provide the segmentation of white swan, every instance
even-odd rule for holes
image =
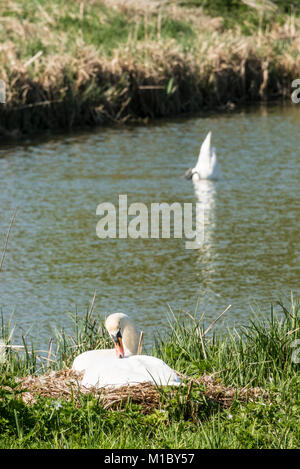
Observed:
[[[196,166],[192,169],[188,169],[185,174],[186,179],[192,179],[194,183],[202,179],[218,179],[219,175],[219,167],[216,154],[215,149],[211,147],[211,130],[207,135],[204,141],[201,146],[199,155],[198,160]]]
[[[180,385],[180,380],[177,374],[165,363],[156,357],[143,355],[136,355],[138,347],[139,338],[137,330],[134,324],[127,315],[120,313],[116,313],[109,316],[106,321],[105,325],[115,345],[115,349],[94,350],[85,352],[76,357],[73,363],[72,368],[76,371],[85,371],[81,384],[86,387],[117,387],[145,382],[150,382],[159,385]]]
[[[99,349],[85,352],[76,357],[73,363],[72,368],[77,371],[83,371],[95,363],[105,358],[120,358],[127,357],[131,355],[136,355],[138,347],[138,334],[134,324],[125,313],[116,313],[111,315],[106,319],[105,326],[108,331],[110,336],[114,343],[116,349]]]

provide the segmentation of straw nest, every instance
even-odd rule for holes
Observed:
[[[150,383],[141,383],[137,385],[123,386],[117,389],[109,388],[87,388],[79,384],[83,374],[70,369],[64,369],[59,371],[54,371],[41,375],[29,375],[22,378],[18,378],[19,387],[22,391],[21,398],[26,404],[31,405],[35,403],[37,396],[41,396],[59,399],[69,400],[74,399],[75,405],[80,406],[80,394],[91,394],[99,399],[99,404],[104,408],[117,408],[129,401],[136,404],[141,404],[144,409],[150,410],[154,408],[158,408],[160,403],[160,395],[156,388]]]
[[[214,401],[219,403],[223,408],[229,408],[232,404],[235,399],[244,402],[248,401],[253,402],[261,398],[268,398],[267,393],[264,389],[257,387],[253,387],[253,388],[246,386],[242,388],[238,388],[231,386],[226,386],[220,382],[217,382],[215,378],[215,374],[210,375],[203,375],[198,380],[192,380],[199,384],[201,383],[205,385],[206,390],[205,393],[207,397]]]
[[[35,403],[37,396],[42,396],[57,399],[73,400],[77,406],[81,406],[80,394],[91,394],[99,400],[99,405],[104,408],[119,409],[128,402],[141,405],[144,412],[150,412],[161,407],[162,401],[162,395],[158,387],[150,383],[141,383],[136,385],[124,386],[116,389],[108,388],[86,388],[79,383],[83,375],[70,369],[65,369],[58,371],[52,371],[42,375],[29,375],[25,377],[17,379],[19,391],[22,389],[21,398],[26,404],[31,405]],[[184,381],[188,387],[188,391],[185,397],[188,401],[192,389],[201,386],[204,395],[209,399],[217,403],[222,407],[229,408],[237,397],[240,401],[254,401],[262,397],[266,397],[266,392],[260,388],[249,388],[245,387],[241,389],[225,385],[217,381],[214,374],[212,375],[203,375],[197,379],[186,377]],[[182,392],[180,388],[176,387],[170,391],[172,395]],[[182,377],[181,373],[177,373]]]

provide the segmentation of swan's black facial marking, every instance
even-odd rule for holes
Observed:
[[[198,171],[194,170],[192,170],[191,168],[187,170],[184,175],[184,178],[188,180],[191,180],[194,174],[198,174],[198,175],[200,179],[200,175]]]
[[[115,333],[110,333],[110,336],[113,341],[115,346],[116,352],[118,358],[123,358],[124,356],[124,351],[122,339],[122,335],[120,329],[114,334]]]
[[[190,168],[185,172],[184,177],[184,178],[188,180],[192,179],[193,172],[191,168]]]
[[[117,343],[119,339],[122,339],[122,335],[120,329],[115,333],[110,333],[110,336],[112,340],[116,343]]]

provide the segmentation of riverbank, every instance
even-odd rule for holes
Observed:
[[[282,3],[267,2],[264,10],[248,6],[244,3],[214,2],[215,7],[204,7],[205,2],[146,1],[142,2],[104,1],[87,2],[78,0],[66,5],[60,0],[52,2],[17,0],[8,0],[0,5],[0,31],[5,40],[0,47],[0,78],[4,81],[6,103],[0,105],[0,135],[15,138],[42,131],[148,120],[152,118],[192,114],[210,109],[232,110],[240,104],[291,99],[291,82],[300,75],[299,55],[300,45],[299,38],[300,20],[298,11],[284,8]]]
[[[38,351],[24,342],[22,354],[13,344],[12,324],[5,324],[2,320],[1,335],[6,345],[6,354],[1,353],[0,394],[0,448],[183,448],[299,448],[300,429],[299,424],[299,355],[297,348],[300,337],[300,308],[299,299],[293,299],[288,307],[279,302],[265,320],[255,319],[237,330],[229,330],[221,336],[211,335],[214,324],[206,324],[205,317],[199,320],[196,315],[183,313],[171,316],[169,334],[163,338],[157,336],[152,354],[164,360],[182,375],[186,376],[184,385],[178,388],[158,388],[146,384],[106,393],[85,393],[78,385],[78,379],[70,369],[74,356],[85,350],[111,346],[103,325],[103,318],[91,310],[83,317],[73,316],[74,332],[69,336],[62,330],[57,336],[55,343],[50,340],[48,351]]]

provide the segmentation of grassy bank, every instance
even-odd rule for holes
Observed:
[[[74,356],[85,349],[108,346],[108,338],[104,329],[102,318],[91,311],[82,318],[74,316],[74,332],[68,336],[65,332],[58,333],[55,343],[49,342],[49,351],[39,352],[24,343],[23,353],[12,347],[13,338],[11,325],[2,323],[1,335],[8,346],[6,360],[2,358],[0,378],[0,448],[298,448],[300,439],[299,412],[300,408],[299,383],[299,356],[296,339],[300,340],[300,301],[292,299],[292,303],[287,308],[282,304],[276,305],[276,315],[272,308],[269,317],[265,320],[256,319],[238,330],[228,331],[221,336],[212,335],[213,328],[206,324],[205,318],[197,319],[196,315],[183,313],[174,315],[170,324],[169,334],[163,338],[158,336],[152,353],[161,358],[186,377],[185,384],[178,389],[162,388],[146,385],[112,393],[85,393],[79,388],[69,370]]]
[[[76,0],[66,3],[61,0],[4,0],[0,6],[0,77],[6,85],[6,104],[0,104],[0,134],[14,137],[47,129],[67,129],[76,127],[129,121],[197,112],[207,109],[231,109],[240,104],[251,102],[290,99],[292,81],[300,75],[299,48],[299,29],[300,23],[298,2],[292,7],[292,2],[266,1],[262,10],[258,1],[250,2],[254,7],[241,0],[195,1],[168,1]]]

